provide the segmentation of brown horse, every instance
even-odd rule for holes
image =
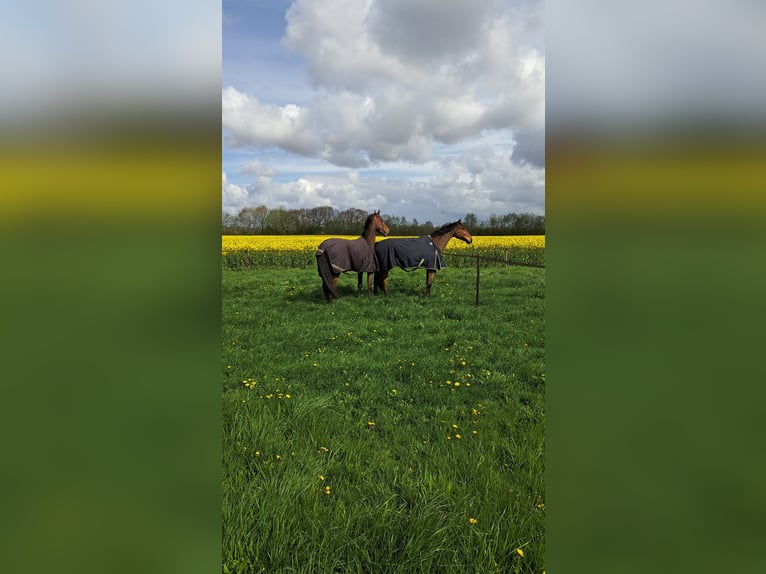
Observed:
[[[389,232],[389,228],[381,217],[379,210],[368,216],[360,237],[354,240],[338,238],[331,238],[324,241],[320,244],[316,253],[318,271],[323,283],[322,288],[328,303],[332,303],[332,298],[338,298],[336,286],[340,274],[344,272],[359,272],[359,277],[357,297],[361,294],[361,274],[366,271],[368,282],[368,299],[372,299],[372,286],[373,274],[378,268],[374,247],[377,233],[386,236]]]
[[[411,271],[422,268],[426,268],[426,296],[430,296],[431,285],[436,271],[446,267],[442,253],[449,241],[454,237],[459,239],[468,244],[472,243],[472,236],[459,219],[458,221],[443,226],[430,234],[416,238],[389,239],[378,242],[375,246],[375,253],[378,260],[379,270],[375,274],[375,293],[380,286],[386,295],[388,292],[387,280],[390,269],[397,266],[407,271]]]

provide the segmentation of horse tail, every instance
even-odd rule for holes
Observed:
[[[326,250],[319,250],[316,256],[319,276],[321,277],[327,292],[331,293],[333,297],[338,297],[336,290],[333,284],[333,276],[328,254]]]

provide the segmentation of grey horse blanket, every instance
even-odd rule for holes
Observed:
[[[334,274],[348,271],[359,272],[372,272],[377,271],[378,267],[374,251],[362,236],[354,240],[350,240],[338,238],[331,238],[324,241],[320,244],[316,253],[317,259],[326,252]]]
[[[440,270],[447,267],[442,254],[436,247],[429,236],[425,235],[417,238],[388,239],[376,243],[375,250],[380,271],[388,271],[397,266],[407,271],[423,268],[427,269]]]

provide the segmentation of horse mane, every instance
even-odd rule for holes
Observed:
[[[441,227],[433,231],[430,235],[431,237],[438,236],[451,232],[457,225],[461,223],[461,219],[457,221],[453,222],[442,225]]]
[[[367,217],[363,227],[363,232],[362,230],[361,236],[367,238],[371,230],[371,226],[372,222],[374,216],[379,215],[378,213],[371,213]]]

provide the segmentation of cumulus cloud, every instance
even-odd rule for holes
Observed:
[[[239,91],[233,87],[226,87],[222,94],[222,125],[228,132],[228,143],[233,147],[245,147],[266,148],[276,146],[291,152],[306,155],[314,155],[318,149],[319,143],[312,129],[309,111],[304,108],[291,104],[282,107],[278,106],[262,104],[255,98]]]
[[[233,213],[248,205],[249,194],[245,187],[228,182],[227,174],[223,171],[222,176],[222,204],[223,210]]]
[[[225,144],[231,148],[269,152],[269,161],[274,160],[273,150],[287,150],[312,168],[284,170],[273,163],[249,163],[241,171],[253,179],[240,183],[248,197],[238,196],[250,205],[297,207],[328,205],[341,209],[356,207],[437,222],[475,212],[480,217],[513,211],[543,212],[544,198],[545,57],[543,43],[543,3],[535,0],[418,0],[325,0],[295,0],[286,13],[282,46],[301,60],[314,88],[297,102],[272,103],[231,84],[221,91]],[[224,191],[224,196],[233,199],[234,190]],[[315,169],[319,162],[334,169]]]
[[[271,208],[282,207],[290,208],[329,205],[339,209],[356,208],[371,210],[380,209],[384,212],[436,223],[457,219],[470,211],[484,218],[494,213],[524,212],[542,213],[544,190],[544,172],[532,164],[512,162],[506,149],[496,150],[489,146],[477,146],[441,160],[434,175],[407,179],[389,177],[379,174],[361,175],[356,169],[301,177],[294,181],[280,182],[271,177],[257,176],[247,185],[228,184],[224,173],[223,200],[224,210],[234,214],[246,206],[265,205]]]
[[[545,168],[545,134],[543,130],[520,130],[514,134],[514,145],[512,155],[514,161],[526,162],[535,166]]]
[[[448,2],[441,0],[388,0],[374,4],[369,12],[369,30],[376,43],[388,53],[393,54],[404,60],[416,61],[425,64],[460,58],[472,53],[485,27],[491,5],[490,0],[455,0]]]
[[[379,161],[429,161],[433,142],[453,143],[489,130],[515,129],[542,130],[544,119],[544,57],[541,44],[542,19],[540,3],[510,4],[502,0],[457,0],[447,3],[431,0],[412,3],[408,0],[335,0],[319,3],[307,0],[296,0],[287,12],[284,46],[304,58],[318,91],[304,106],[267,104],[231,86],[223,90],[223,123],[230,147],[277,148],[310,157],[317,157],[343,167],[364,167]]]

